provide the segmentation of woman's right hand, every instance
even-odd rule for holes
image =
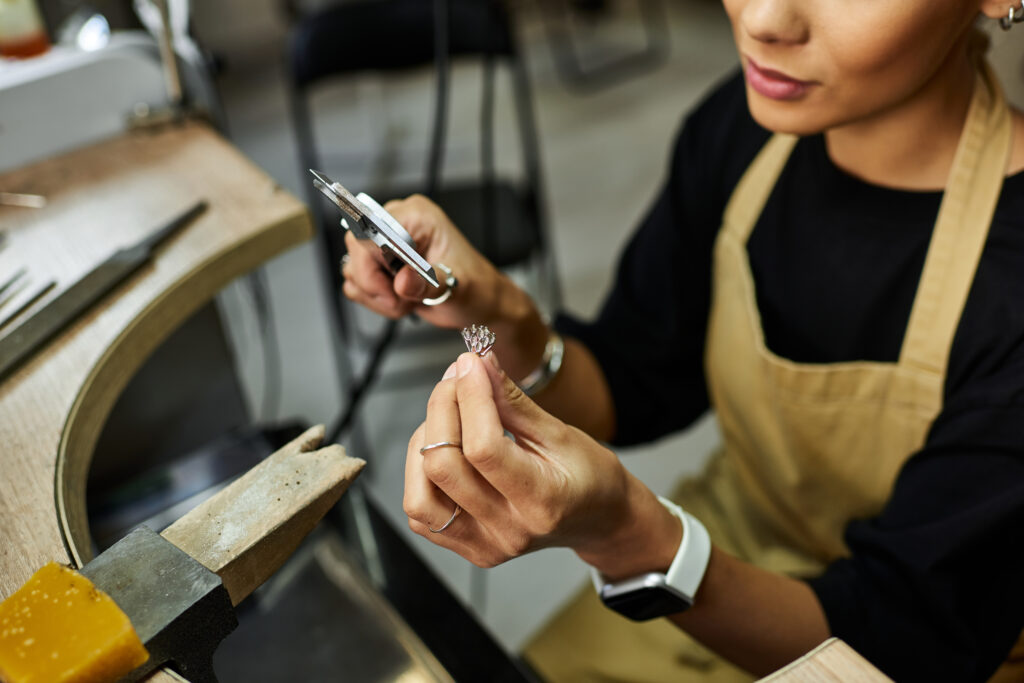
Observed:
[[[424,305],[421,300],[439,296],[445,291],[444,273],[436,269],[442,288],[433,288],[407,265],[394,276],[386,270],[380,249],[371,242],[357,240],[351,232],[346,232],[345,239],[349,257],[342,270],[344,278],[343,292],[347,298],[389,318],[398,318],[413,312],[431,324],[446,328],[460,328],[475,323],[486,323],[502,315],[503,291],[515,286],[469,243],[439,206],[422,195],[413,195],[405,199],[388,202],[384,207],[411,235],[420,254],[434,267],[441,262],[451,269],[458,283],[450,298],[442,304],[435,306]]]
[[[412,530],[434,543],[450,549],[481,567],[490,567],[542,547],[568,547],[609,577],[618,579],[648,571],[667,571],[678,548],[682,531],[679,521],[660,504],[654,494],[624,468],[613,452],[585,434],[548,413],[526,396],[501,368],[492,353],[483,358],[463,352],[431,393],[425,420],[411,438],[407,452],[404,506]],[[437,531],[457,507],[462,510],[443,533]]]

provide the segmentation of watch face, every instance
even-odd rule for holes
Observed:
[[[601,591],[601,598],[606,606],[635,621],[644,621],[684,611],[693,604],[682,593],[665,584],[663,574],[653,573],[615,584],[606,584]]]

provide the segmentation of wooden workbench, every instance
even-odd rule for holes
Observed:
[[[0,190],[44,195],[49,203],[42,209],[0,207],[0,227],[8,232],[7,246],[0,251],[0,280],[24,265],[35,283],[52,278],[59,284],[43,302],[118,248],[133,243],[198,200],[207,199],[209,209],[160,248],[152,261],[101,301],[0,384],[0,600],[12,593],[39,567],[50,560],[80,565],[91,557],[85,502],[86,477],[97,438],[117,397],[147,356],[178,326],[228,282],[311,236],[311,224],[305,207],[204,124],[190,123],[154,131],[135,132],[0,176]]]
[[[809,653],[765,678],[761,679],[758,683],[891,683],[891,679],[884,675],[859,654],[838,638],[830,638]]]

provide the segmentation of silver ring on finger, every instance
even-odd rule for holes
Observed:
[[[429,531],[433,533],[440,533],[444,531],[451,525],[462,510],[460,506],[457,503],[450,518],[440,527],[436,529],[428,526]]]
[[[451,297],[458,282],[451,268],[442,263],[438,263],[434,266],[436,270],[442,271],[445,275],[444,283],[446,288],[439,296],[432,298],[426,298],[422,299],[421,304],[428,306],[436,306],[445,302]]]
[[[339,271],[344,278],[344,272],[343,274],[344,269],[350,262],[351,258],[349,253],[346,253],[341,256],[339,268]]]
[[[441,441],[434,443],[428,444],[420,448],[419,451],[422,455],[431,450],[446,447],[461,448],[461,444],[456,442],[446,441]]]

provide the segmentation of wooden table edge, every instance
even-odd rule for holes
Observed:
[[[86,480],[94,449],[107,417],[127,383],[142,364],[175,329],[233,279],[254,269],[269,259],[310,238],[313,231],[307,210],[301,211],[260,232],[217,253],[178,280],[154,299],[125,327],[92,368],[82,383],[63,427],[58,449],[54,479],[55,499],[61,536],[69,555],[79,568],[92,557],[85,498]]]

